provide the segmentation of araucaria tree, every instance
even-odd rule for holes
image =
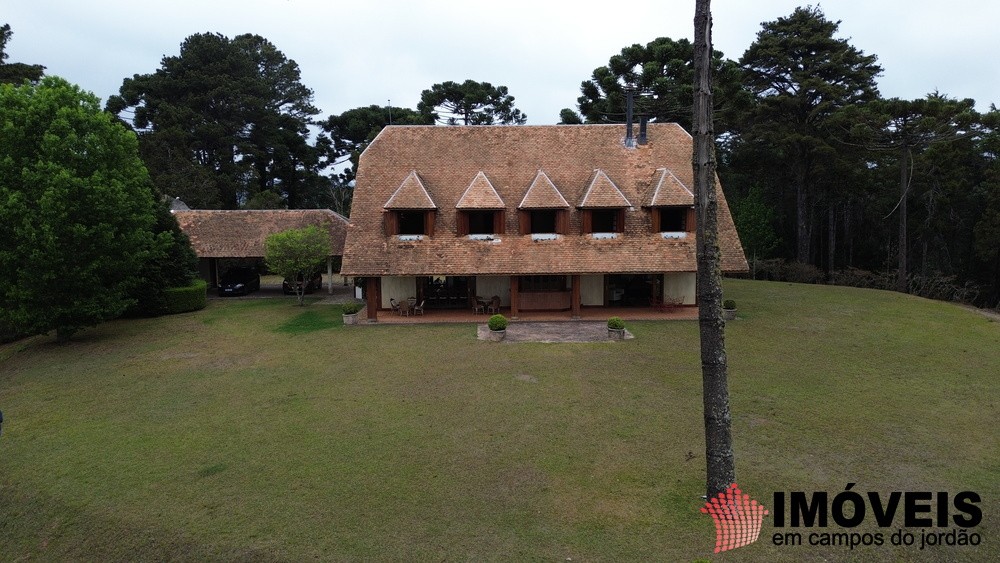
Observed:
[[[321,269],[326,260],[330,257],[331,245],[329,233],[313,225],[302,229],[293,229],[270,235],[265,239],[265,261],[270,271],[287,279],[296,280],[301,276],[303,283],[295,286],[299,306],[304,304],[304,287],[311,274]]]
[[[743,139],[750,145],[764,145],[775,160],[761,165],[787,171],[784,177],[775,180],[793,186],[795,202],[796,261],[809,263],[815,201],[823,189],[832,189],[843,165],[829,121],[843,108],[873,100],[878,96],[875,79],[881,71],[874,56],[866,55],[849,44],[847,40],[834,38],[840,24],[826,19],[819,7],[799,7],[790,16],[764,23],[756,39],[739,61],[745,72],[745,80],[758,100]]]
[[[179,55],[163,57],[160,68],[153,74],[137,75],[124,81],[119,94],[108,99],[107,109],[131,122],[139,134],[143,158],[157,187],[164,193],[184,199],[191,207],[229,209],[280,205],[291,208],[310,207],[316,194],[326,189],[326,179],[319,174],[327,155],[324,138],[310,145],[308,128],[318,111],[312,104],[312,91],[301,83],[298,65],[260,35],[244,34],[231,39],[218,34],[195,34],[184,40]]]
[[[710,498],[719,494],[735,481],[735,461],[732,442],[724,323],[721,312],[722,296],[720,249],[718,242],[718,201],[716,191],[716,161],[712,107],[712,52],[710,0],[697,0],[694,27],[693,171],[695,180],[695,194],[697,254],[697,277],[701,358],[703,378],[703,399],[706,446],[706,494]]]
[[[423,91],[417,108],[418,112],[431,120],[450,125],[482,125],[505,124],[524,125],[528,117],[514,106],[514,97],[509,94],[506,86],[494,86],[487,82],[479,82],[467,80],[461,84],[450,81],[434,85],[429,89]]]
[[[78,330],[120,315],[134,301],[128,298],[153,243],[154,201],[146,169],[139,157],[136,136],[101,109],[98,98],[59,78],[49,76],[36,85],[0,85],[0,326],[11,326],[20,335],[41,334],[54,329],[60,341],[68,340]]]
[[[19,84],[26,80],[30,82],[37,83],[43,75],[45,67],[37,64],[9,63],[5,62],[8,57],[6,47],[12,36],[13,32],[9,24],[0,25],[0,83]]]

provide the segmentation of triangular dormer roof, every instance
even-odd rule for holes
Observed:
[[[653,183],[654,187],[654,191],[649,204],[650,207],[669,206],[689,206],[694,204],[694,196],[690,189],[673,174],[669,169],[664,168],[660,168],[655,171]]]
[[[539,209],[566,208],[571,207],[546,174],[539,169],[527,192],[518,206],[519,209]]]
[[[414,169],[404,180],[385,204],[384,209],[403,209],[428,210],[437,208],[430,196],[417,172]]]
[[[587,189],[578,207],[583,208],[632,208],[631,204],[616,185],[603,170],[597,169],[594,176]]]
[[[456,209],[504,209],[506,206],[490,181],[482,171],[479,172],[467,188],[456,205]]]

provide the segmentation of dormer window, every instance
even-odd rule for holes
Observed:
[[[665,206],[651,208],[653,232],[663,233],[665,236],[671,235],[677,238],[681,238],[689,232],[693,232],[695,225],[694,209],[689,206]]]
[[[565,199],[546,174],[539,169],[535,178],[518,207],[520,232],[523,235],[537,235],[547,238],[559,238],[555,235],[564,235],[568,233],[569,213],[569,205]]]
[[[387,210],[385,213],[385,234],[388,236],[405,236],[416,235],[433,236],[434,224],[434,210]]]
[[[505,217],[504,210],[506,206],[483,171],[479,171],[465,191],[456,206],[456,230],[458,236],[466,236],[477,239],[490,240],[492,235],[504,234]]]
[[[601,235],[593,238],[616,238],[617,233],[624,233],[625,213],[632,205],[617,186],[603,170],[597,169],[578,207],[581,209],[581,230],[584,235]]]
[[[384,206],[384,231],[387,236],[393,236],[406,237],[412,240],[418,240],[423,236],[433,236],[436,206],[419,175],[414,170],[403,181]]]

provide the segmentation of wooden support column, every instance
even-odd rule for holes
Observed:
[[[517,319],[519,314],[519,277],[516,275],[511,275],[510,280],[510,292],[511,306],[510,313],[512,319]]]
[[[572,282],[571,309],[573,319],[580,319],[581,299],[581,275],[572,275]]]
[[[374,277],[368,277],[366,280],[366,292],[367,316],[369,324],[377,322],[377,317],[381,299],[378,288],[378,279]]]
[[[327,256],[327,278],[328,294],[331,295],[333,294],[333,284],[332,286],[333,279],[332,256]]]

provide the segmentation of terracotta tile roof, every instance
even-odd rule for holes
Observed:
[[[519,209],[541,209],[564,208],[570,207],[568,203],[561,193],[547,175],[540,168],[536,174],[527,191],[518,206]]]
[[[385,209],[415,209],[420,210],[437,209],[418,173],[414,169],[406,177],[389,199],[384,206]]]
[[[587,189],[582,200],[578,206],[580,208],[625,208],[632,207],[632,205],[615,184],[602,170],[598,169],[595,173],[594,177]]]
[[[333,255],[342,255],[347,227],[347,220],[342,216],[327,209],[311,209],[307,210],[194,210],[173,212],[181,228],[188,236],[197,255],[204,258],[264,257],[264,240],[270,234],[313,225],[326,229],[330,234]]]
[[[582,211],[564,202],[582,202],[598,168],[604,172],[626,200],[637,205],[653,201],[657,186],[670,184],[657,169],[665,169],[681,186],[692,185],[692,138],[677,124],[649,124],[647,145],[624,148],[624,125],[527,126],[391,126],[384,129],[361,155],[344,253],[343,272],[352,276],[566,274],[689,272],[696,270],[694,233],[684,238],[666,238],[652,231],[652,215],[649,207],[634,207],[625,211],[624,231],[613,239],[597,239],[581,234]],[[383,235],[383,208],[400,186],[400,180],[416,170],[431,200],[436,203],[434,235],[411,241]],[[507,203],[504,233],[486,241],[456,236],[456,206],[479,171],[487,177],[501,199]],[[554,240],[534,241],[532,236],[519,234],[517,206],[554,205],[552,194],[559,195],[559,206],[568,209],[568,233]],[[722,268],[726,272],[747,271],[747,264],[720,185],[717,180]]]
[[[476,176],[466,189],[456,206],[459,209],[505,209],[506,205],[492,184],[483,172],[479,171]]]
[[[692,191],[672,173],[669,169],[662,168],[655,171],[653,183],[655,187],[648,206],[690,206],[694,205],[694,197]]]

